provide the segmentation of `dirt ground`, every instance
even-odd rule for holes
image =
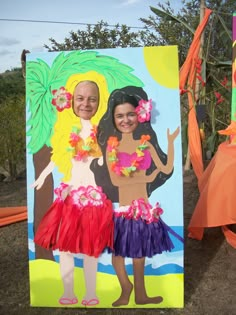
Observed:
[[[30,307],[29,302],[28,250],[27,247],[27,221],[13,224],[0,228],[0,314],[4,315],[13,314],[19,315],[23,314],[64,315],[78,314],[121,315],[149,315],[160,314],[173,315],[177,314],[186,315],[213,315],[217,314],[222,315],[236,314],[236,250],[229,246],[225,240],[220,228],[211,228],[205,230],[204,238],[201,242],[187,238],[187,228],[193,210],[197,201],[198,197],[197,181],[193,173],[190,171],[184,174],[184,210],[185,232],[185,307],[180,309],[86,309],[36,308]],[[0,182],[0,207],[26,205],[26,181],[22,179],[12,183],[6,183]]]

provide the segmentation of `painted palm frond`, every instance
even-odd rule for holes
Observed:
[[[107,80],[108,88],[110,92],[115,88],[123,87],[125,85],[131,84],[139,86],[143,86],[143,84],[137,77],[132,74],[133,68],[121,63],[118,59],[108,56],[101,55],[95,51],[75,51],[68,53],[62,53],[55,59],[51,70],[50,77],[50,81],[53,80],[53,87],[56,88],[61,82],[63,76],[66,82],[69,76],[75,73],[85,73],[89,71],[95,71],[105,76]]]
[[[28,108],[29,114],[29,118],[27,122],[27,134],[30,138],[28,146],[30,153],[34,153],[41,149],[45,144],[49,146],[50,145],[48,139],[50,139],[53,125],[55,121],[55,109],[51,105],[51,93],[49,93],[49,86],[48,75],[50,71],[50,67],[44,61],[40,60],[37,62],[31,62],[27,63],[26,97]]]
[[[34,153],[41,149],[45,145],[50,146],[50,141],[52,130],[52,126],[54,125],[56,117],[55,109],[51,105],[51,93],[46,92],[42,95],[37,95],[40,93],[36,93],[31,99],[32,104],[31,109],[31,115],[28,121],[27,120],[27,125],[29,128],[26,135],[31,137],[30,138],[28,145],[29,150],[30,148],[30,153]]]

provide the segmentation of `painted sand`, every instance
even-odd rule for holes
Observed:
[[[29,262],[31,285],[31,292],[30,294],[31,306],[40,307],[65,307],[59,304],[58,299],[63,295],[63,287],[60,275],[59,263],[47,260],[34,260]],[[145,305],[145,308],[183,308],[184,304],[183,288],[184,284],[183,274],[166,274],[168,275],[154,276],[145,276],[145,281],[149,296],[163,296],[163,302],[159,304],[153,304]],[[97,293],[100,303],[92,307],[101,308],[112,308],[112,303],[118,298],[120,290],[119,284],[116,275],[112,275],[99,272],[97,274]],[[83,272],[83,268],[76,267],[74,275],[75,291],[79,301],[78,304],[68,307],[79,308],[85,308],[81,304],[85,291]],[[129,305],[125,306],[121,308],[143,308],[143,305],[136,305],[134,302],[134,296],[132,292]],[[133,276],[129,276],[132,283],[133,283]]]

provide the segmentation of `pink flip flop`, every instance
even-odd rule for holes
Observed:
[[[63,305],[71,305],[76,304],[78,303],[78,299],[76,298],[68,299],[70,298],[60,298],[59,301],[60,304]]]
[[[82,300],[81,304],[85,306],[94,306],[98,304],[99,304],[99,300],[95,298],[88,300],[83,299],[85,300]]]

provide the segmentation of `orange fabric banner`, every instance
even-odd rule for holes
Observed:
[[[235,199],[236,175],[236,153],[235,146],[225,142],[220,145],[216,153],[209,164],[199,182],[200,197],[199,198],[188,227],[189,237],[199,240],[203,239],[204,228],[215,227],[221,227],[228,243],[236,249],[236,234],[231,231],[227,226],[228,225],[236,223]]]
[[[198,179],[203,175],[203,171],[202,149],[200,135],[196,115],[194,104],[194,95],[196,76],[196,61],[199,55],[201,35],[207,23],[212,10],[206,8],[205,14],[203,19],[197,28],[195,32],[193,40],[191,45],[186,59],[183,65],[180,70],[180,90],[188,90],[189,111],[188,122],[188,136],[190,157],[193,169]],[[186,80],[187,82],[187,88],[186,85]]]

